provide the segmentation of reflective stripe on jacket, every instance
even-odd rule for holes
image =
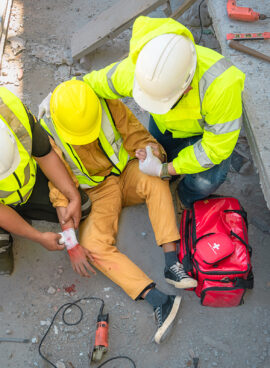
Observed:
[[[32,192],[36,178],[36,164],[31,155],[32,153],[32,133],[27,112],[21,100],[4,87],[0,87],[0,117],[6,124],[13,134],[18,147],[20,158],[20,162],[16,170],[6,178],[0,181],[0,202],[7,205],[16,205],[25,203]]]
[[[103,99],[100,99],[102,110],[102,116],[101,129],[99,135],[99,140],[100,146],[106,156],[112,164],[113,166],[111,173],[119,176],[124,169],[129,159],[129,155],[124,148],[122,142],[122,138],[115,126],[111,115],[106,103]],[[78,180],[80,185],[83,189],[95,187],[106,178],[103,176],[94,176],[89,174],[76,152],[71,145],[64,142],[54,125],[51,119],[44,118],[40,121],[42,125],[55,141],[56,144],[61,150],[72,171]]]
[[[201,139],[193,145],[181,150],[178,155],[173,161],[173,165],[177,173],[183,174],[197,173],[208,169],[219,163],[231,155],[236,143],[240,132],[242,120],[242,93],[244,86],[245,75],[221,55],[213,50],[200,46],[196,46],[197,57],[198,61],[196,71],[191,85],[192,89],[188,94],[183,96],[175,108],[163,115],[153,114],[153,118],[161,132],[170,131],[174,138],[186,138],[198,135],[202,135]],[[129,56],[121,62],[112,64],[99,71],[94,71],[84,76],[84,81],[88,83],[98,95],[104,98],[120,98],[124,96],[132,96],[132,92],[136,60],[139,52],[149,40],[163,33],[175,33],[187,36],[193,41],[189,31],[181,24],[171,19],[154,19],[146,17],[139,17],[134,24]]]

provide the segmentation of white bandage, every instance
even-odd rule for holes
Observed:
[[[58,233],[62,236],[60,240],[59,239],[59,244],[65,244],[67,250],[69,250],[73,248],[77,245],[78,245],[78,241],[76,237],[75,230],[72,228],[68,228],[70,229],[64,230],[65,231]]]

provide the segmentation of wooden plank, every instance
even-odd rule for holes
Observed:
[[[71,40],[71,50],[73,59],[78,59],[92,51],[106,42],[107,40],[116,36],[131,25],[135,18],[141,15],[145,15],[149,13],[165,3],[168,3],[168,0],[140,0],[132,1],[120,0],[114,5],[100,14],[95,18],[86,24],[74,34]]]
[[[177,19],[194,4],[197,0],[186,0],[171,16],[171,18],[176,19]]]
[[[11,9],[13,1],[14,0],[4,0],[2,4],[1,5],[1,13],[2,11],[1,18],[1,23],[0,42],[0,70],[1,68],[2,60],[4,49],[6,39],[8,31],[9,22],[10,18]]]

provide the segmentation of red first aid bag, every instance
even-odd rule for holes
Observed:
[[[181,220],[180,231],[181,237],[179,251],[179,260],[184,266],[186,272],[192,277],[198,279],[198,285],[195,290],[196,294],[201,298],[201,304],[206,306],[219,307],[230,307],[239,305],[243,303],[243,297],[247,288],[253,288],[253,276],[251,263],[250,259],[252,250],[248,242],[247,225],[247,215],[237,199],[229,197],[223,198],[220,197],[203,200],[195,202],[191,209],[184,210]]]

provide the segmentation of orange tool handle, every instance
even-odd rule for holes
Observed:
[[[251,8],[245,7],[240,7],[236,5],[236,1],[234,0],[228,0],[227,5],[227,9],[228,15],[231,19],[243,21],[252,22],[256,21],[260,19],[260,13],[256,12]]]
[[[97,326],[95,338],[95,342],[94,347],[101,346],[105,346],[107,349],[108,347],[108,315],[103,315],[98,317]]]
[[[266,39],[270,39],[270,32],[263,32],[261,33],[228,33],[226,37],[227,39],[228,40],[257,40]]]

